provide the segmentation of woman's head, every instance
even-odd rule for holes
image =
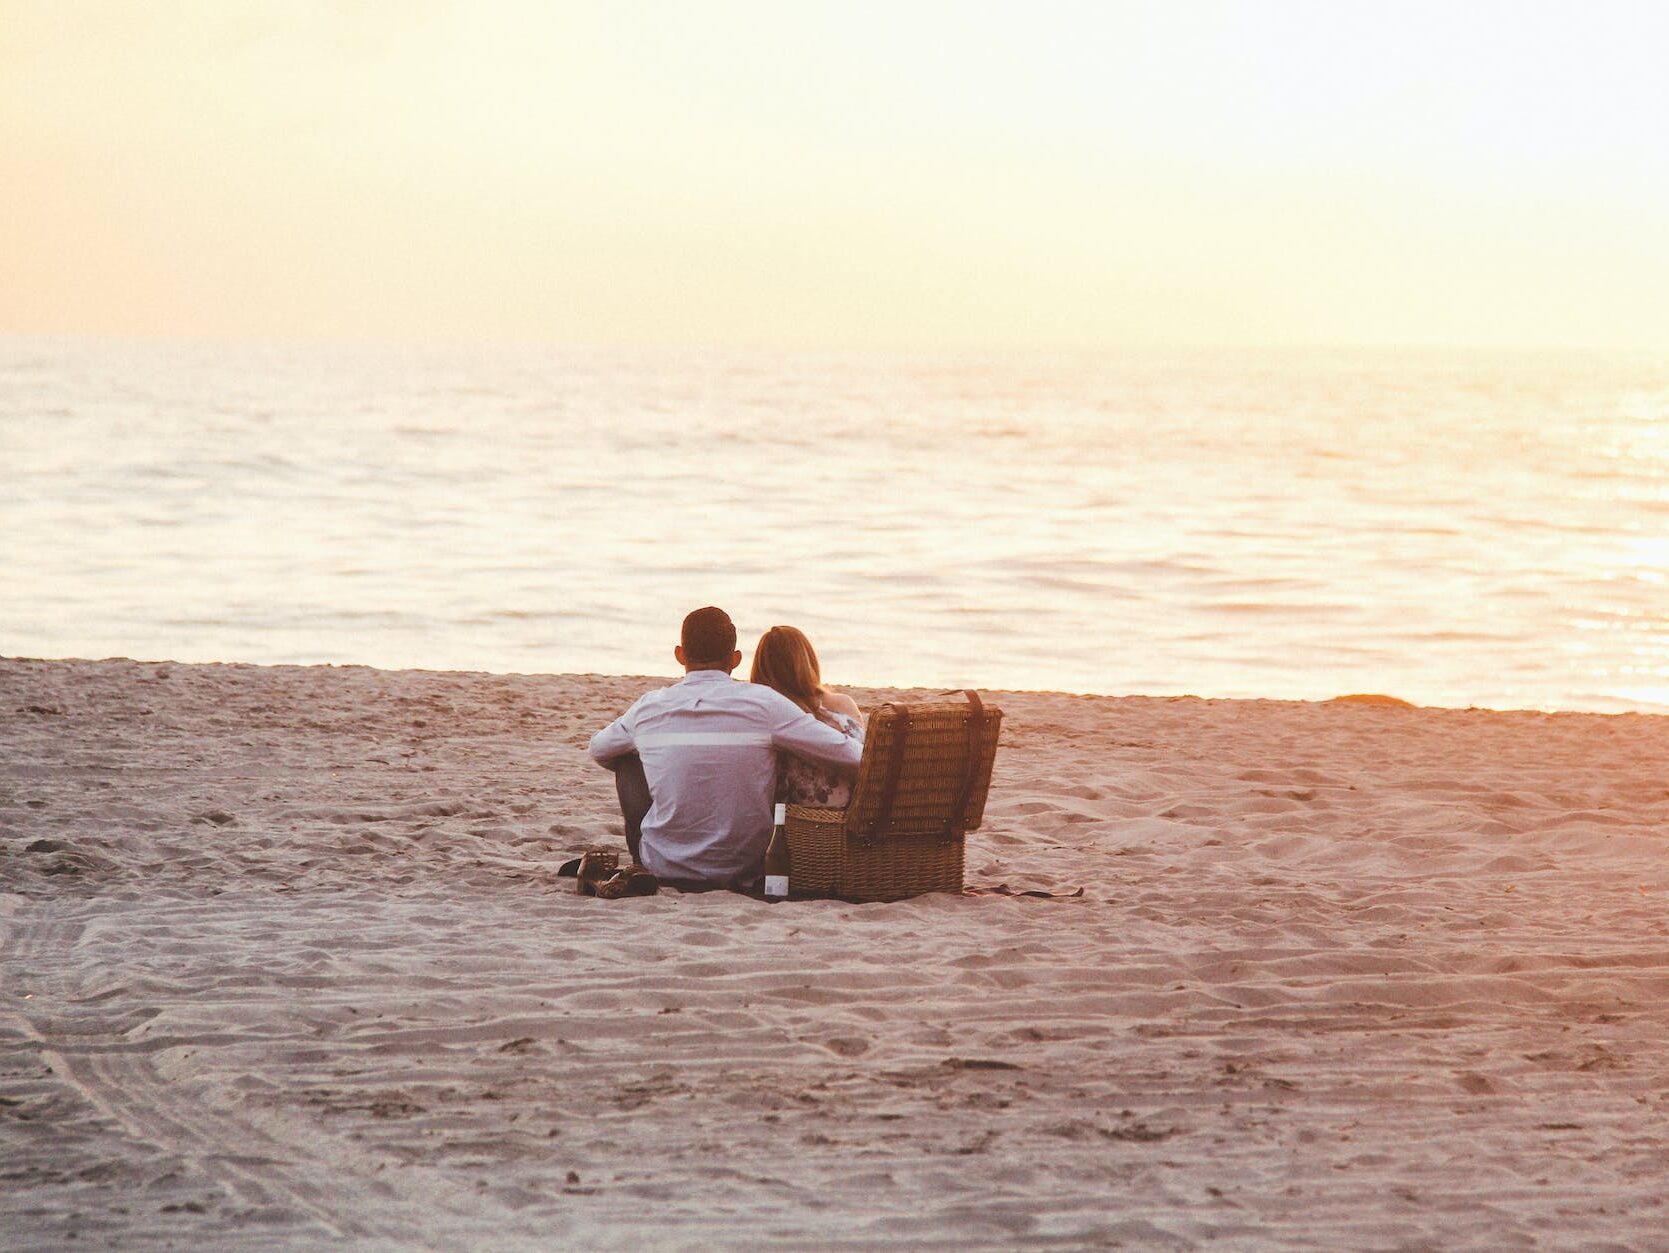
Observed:
[[[820,715],[823,690],[818,660],[809,639],[795,627],[779,625],[769,628],[761,637],[755,649],[749,681],[773,688],[813,715]]]

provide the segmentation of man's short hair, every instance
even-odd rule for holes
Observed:
[[[692,611],[682,620],[681,643],[688,664],[724,664],[730,661],[735,652],[737,637],[736,629],[729,615],[720,608],[709,606]]]

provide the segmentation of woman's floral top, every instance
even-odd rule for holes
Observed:
[[[836,773],[829,767],[788,753],[778,753],[777,803],[799,804],[828,808],[845,808],[851,801],[852,779]],[[825,710],[823,718],[849,738],[863,741],[864,729],[861,721],[848,715]]]

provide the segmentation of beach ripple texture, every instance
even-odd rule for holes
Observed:
[[[348,349],[0,339],[0,655],[342,663],[515,672],[666,673],[680,615],[706,602],[730,608],[747,644],[773,622],[807,629],[833,682],[1306,699],[1372,690],[1428,704],[1604,710],[1669,709],[1669,360],[1642,356],[1236,353],[1025,355]]]

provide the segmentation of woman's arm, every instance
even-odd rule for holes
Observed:
[[[822,695],[822,701],[825,707],[833,712],[845,714],[857,718],[861,718],[860,708],[852,698],[844,694],[831,690],[825,690]]]

